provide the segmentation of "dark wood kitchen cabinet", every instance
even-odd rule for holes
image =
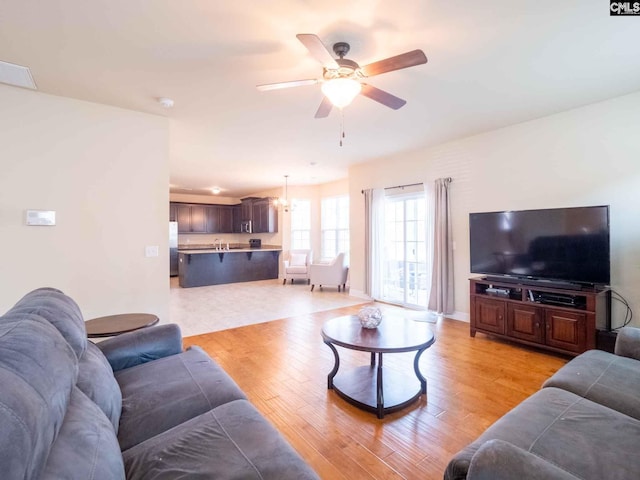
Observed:
[[[242,233],[242,226],[241,228],[243,218],[242,217],[242,210],[241,205],[233,205],[232,208],[232,233]]]
[[[252,220],[253,224],[252,229],[252,233],[274,233],[278,231],[277,222],[277,209],[273,204],[270,198],[263,198],[253,201],[252,210]]]
[[[178,223],[178,233],[207,233],[207,217],[205,205],[189,204],[182,204],[176,203],[176,219]]]
[[[256,198],[246,198],[242,199],[240,207],[240,221],[251,221],[253,214],[253,203]]]
[[[207,233],[233,233],[233,206],[215,205],[210,205],[206,207],[207,217],[207,225],[206,229]]]
[[[190,213],[190,209],[189,205],[175,204],[175,219],[178,223],[178,233],[189,233],[191,226]]]
[[[233,233],[234,229],[233,206],[219,206],[219,223],[220,233]]]
[[[201,205],[191,205],[191,233],[207,233],[206,214],[206,207]]]
[[[263,198],[258,198],[253,197],[243,199],[240,208],[240,218],[241,222],[251,221],[251,233],[276,233],[278,230],[277,221],[278,223],[277,209],[273,204],[272,199],[267,197]],[[244,232],[241,229],[236,231]]]
[[[235,206],[231,205],[199,204],[191,204],[172,202],[170,205],[170,220],[178,221],[178,233],[234,233],[234,218],[233,213]]]
[[[243,233],[241,226],[242,222],[250,221],[252,226],[251,233],[274,233],[278,231],[277,220],[277,209],[272,203],[271,198],[252,198],[243,200],[241,205],[193,204],[170,202],[170,221],[178,221],[178,233]]]

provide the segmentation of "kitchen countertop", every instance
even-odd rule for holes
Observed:
[[[281,251],[283,247],[272,245],[265,245],[259,248],[251,248],[247,245],[231,245],[227,251],[226,244],[223,249],[219,250],[211,245],[182,245],[178,247],[178,253],[191,254],[229,253],[236,253],[266,251]]]

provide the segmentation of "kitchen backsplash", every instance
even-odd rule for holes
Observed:
[[[281,237],[278,233],[271,234],[267,233],[245,234],[222,234],[178,234],[178,243],[180,246],[192,244],[197,245],[202,245],[213,244],[216,239],[221,240],[224,244],[228,243],[233,244],[248,244],[250,238],[258,238],[262,240],[262,244],[273,245],[281,245]]]

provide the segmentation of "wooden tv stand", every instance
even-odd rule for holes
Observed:
[[[548,287],[535,284],[502,282],[479,277],[470,279],[470,335],[474,338],[477,331],[512,341],[565,354],[576,355],[596,347],[596,328],[603,330],[610,330],[611,292],[609,288],[586,288],[575,290]]]

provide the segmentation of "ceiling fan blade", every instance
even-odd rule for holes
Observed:
[[[332,104],[330,100],[325,96],[324,95],[321,103],[317,111],[316,110],[315,118],[324,118],[328,116],[332,109]]]
[[[313,57],[326,67],[337,69],[339,66],[328,49],[324,45],[318,36],[314,34],[297,34],[296,36],[301,43],[307,48]]]
[[[304,80],[299,80],[283,82],[257,85],[257,89],[261,91],[265,91],[281,89],[300,86],[310,85],[314,85],[318,83],[318,79],[306,79]]]
[[[361,67],[361,70],[364,75],[368,77],[392,71],[427,63],[427,58],[422,50],[418,49],[372,63]]]
[[[396,110],[400,108],[406,104],[406,101],[387,92],[367,84],[362,83],[362,87],[361,94],[390,108]]]

